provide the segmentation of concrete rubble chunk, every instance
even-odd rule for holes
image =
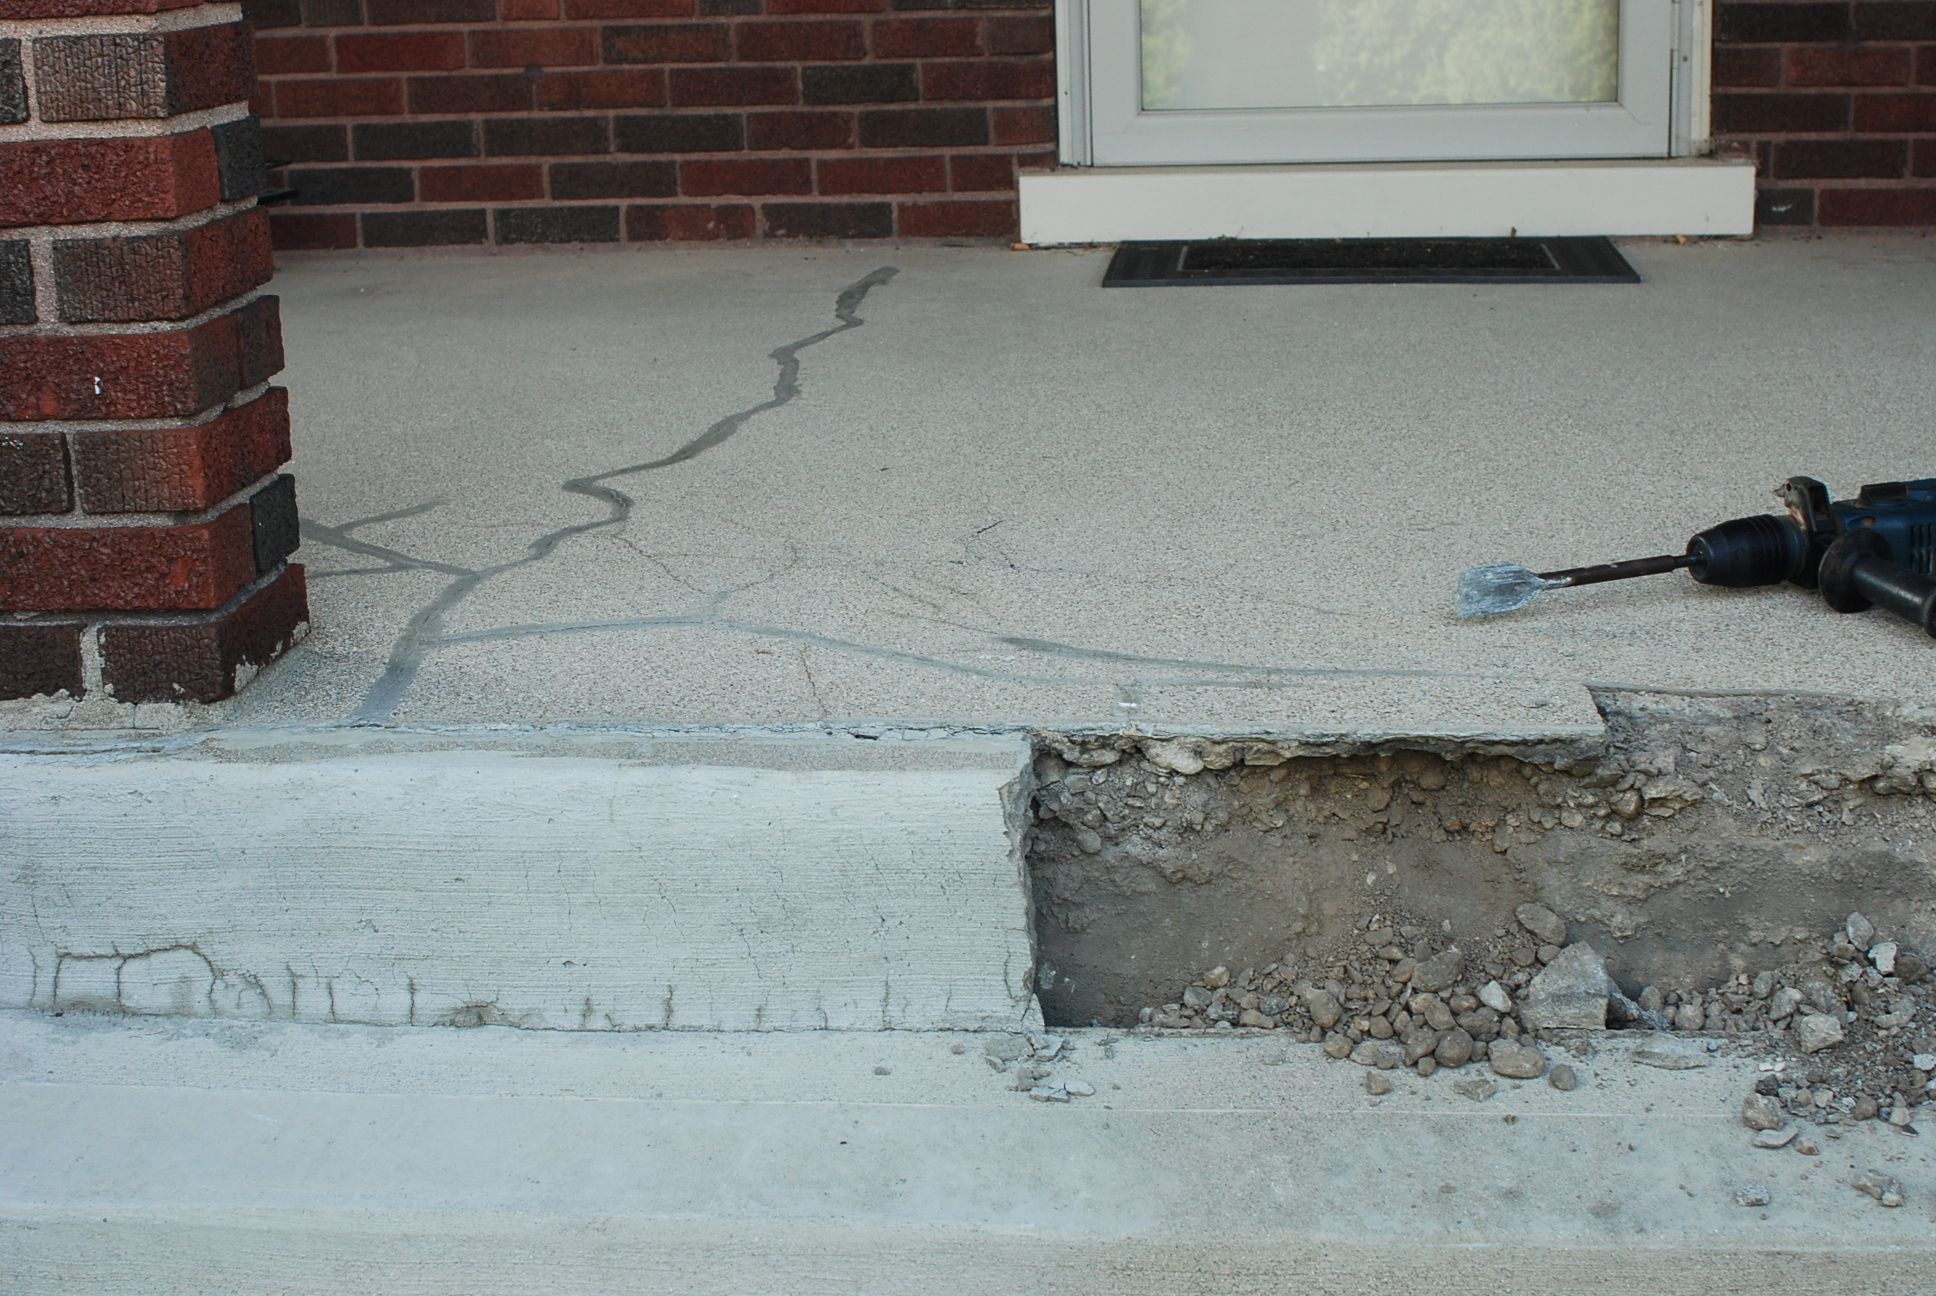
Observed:
[[[1489,1045],[1488,1060],[1492,1070],[1498,1075],[1512,1079],[1536,1079],[1546,1071],[1547,1059],[1543,1051],[1535,1046],[1525,1046],[1502,1037]]]
[[[1845,930],[1849,943],[1858,949],[1866,950],[1875,940],[1876,932],[1874,925],[1865,916],[1858,912],[1851,912],[1846,921]]]
[[[1684,1070],[1710,1066],[1711,1059],[1705,1047],[1693,1042],[1685,1042],[1669,1038],[1646,1042],[1634,1051],[1633,1062],[1664,1070]]]
[[[1771,1021],[1778,1022],[1791,1017],[1800,1007],[1803,997],[1800,991],[1791,987],[1783,987],[1774,992],[1770,999],[1769,1017]]]
[[[1464,953],[1456,946],[1452,946],[1439,953],[1419,962],[1414,972],[1411,984],[1418,989],[1431,992],[1443,990],[1457,983],[1464,972]]]
[[[1454,1092],[1475,1102],[1483,1102],[1488,1100],[1498,1092],[1498,1082],[1490,1078],[1481,1076],[1462,1079],[1454,1082],[1452,1088]]]
[[[1780,1130],[1787,1120],[1778,1099],[1753,1092],[1744,1099],[1741,1110],[1741,1120],[1751,1129],[1766,1132]]]
[[[1496,980],[1490,980],[1478,990],[1477,996],[1483,1004],[1503,1014],[1512,1011],[1512,1001],[1510,993]]]
[[[1871,1168],[1852,1180],[1852,1187],[1876,1200],[1886,1207],[1899,1207],[1904,1204],[1905,1199],[1900,1181],[1880,1170]]]
[[[1746,1207],[1757,1207],[1769,1205],[1772,1200],[1772,1194],[1767,1185],[1759,1182],[1747,1182],[1736,1189],[1735,1197],[1737,1204]]]
[[[1881,941],[1871,946],[1868,951],[1868,959],[1880,974],[1886,976],[1894,974],[1899,947],[1895,941]]]
[[[1812,1054],[1840,1044],[1845,1036],[1843,1025],[1836,1017],[1821,1013],[1811,1013],[1803,1016],[1797,1028],[1798,1043],[1803,1052]]]
[[[1603,1030],[1607,1024],[1609,995],[1616,991],[1605,969],[1604,960],[1588,943],[1580,942],[1566,948],[1532,980],[1519,1014],[1523,1023],[1535,1029],[1560,1028]]]
[[[1796,1138],[1798,1131],[1794,1126],[1783,1129],[1759,1131],[1751,1140],[1752,1146],[1762,1149],[1777,1149],[1785,1147]]]
[[[1031,1047],[1025,1035],[998,1033],[989,1036],[984,1043],[984,1054],[1004,1062],[1010,1062],[1029,1055],[1031,1051]]]
[[[1520,925],[1537,937],[1543,943],[1562,947],[1566,945],[1567,926],[1565,921],[1543,905],[1528,903],[1517,907],[1515,915]]]

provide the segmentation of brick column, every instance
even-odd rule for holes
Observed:
[[[259,292],[273,273],[267,223],[254,198],[264,185],[258,123],[246,103],[253,91],[252,32],[236,5],[186,0],[0,0],[0,698],[106,696],[123,703],[218,700],[298,639],[308,619],[303,569],[286,561],[298,544],[293,480],[276,470],[290,455],[286,393],[266,381],[283,366],[277,299]]]

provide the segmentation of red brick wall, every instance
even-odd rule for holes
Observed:
[[[1722,0],[1716,9],[1713,127],[1719,147],[1753,151],[1759,174],[1758,224],[1838,226],[1911,226],[1936,224],[1936,3],[1931,0]]]
[[[268,222],[254,202],[264,180],[257,124],[245,104],[254,87],[250,33],[232,9],[192,0],[0,0],[0,242],[0,699],[104,693],[123,703],[219,700],[294,642],[308,617],[302,567],[287,561],[298,542],[292,481],[276,470],[291,455],[286,394],[267,382],[283,366],[277,300],[260,292],[273,273]]]
[[[293,160],[285,181],[299,196],[271,218],[279,249],[761,238],[1013,238],[1016,169],[1053,161],[1055,83],[1050,0],[246,0],[254,24],[266,153]]]

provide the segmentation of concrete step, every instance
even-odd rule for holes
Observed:
[[[335,727],[219,731],[146,741],[27,739],[0,745],[0,1007],[382,1024],[500,1024],[553,1029],[852,1029],[1017,1026],[1038,1018],[1026,981],[1032,963],[1023,849],[1030,751],[1020,735],[489,728],[416,732]]]
[[[1122,1296],[1344,1291],[1794,1293],[1936,1291],[1936,1166],[1926,1142],[1871,1121],[1821,1140],[1822,1155],[1753,1149],[1738,1113],[1756,1064],[1721,1052],[1705,1069],[1666,1072],[1633,1064],[1634,1038],[1607,1035],[1569,1060],[1584,1080],[1575,1092],[1509,1081],[1482,1103],[1454,1093],[1473,1068],[1424,1080],[1401,1072],[1389,1097],[1368,1097],[1360,1068],[1271,1036],[1180,1039],[1072,1031],[1056,1077],[1087,1080],[1098,1092],[1063,1104],[1031,1101],[983,1063],[983,1036],[962,1032],[606,1033],[382,1028],[4,1012],[0,1027],[0,1287],[11,1293],[478,1293],[1105,1293]],[[1900,1178],[1908,1204],[1887,1210],[1849,1184],[1871,1166]],[[1767,1206],[1739,1206],[1736,1191],[1753,1181],[1769,1189]]]

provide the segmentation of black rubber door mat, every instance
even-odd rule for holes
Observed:
[[[1125,243],[1118,248],[1104,277],[1103,287],[1303,284],[1322,283],[1638,283],[1640,277],[1606,236],[1586,237],[1514,238],[1246,240],[1238,239]]]

